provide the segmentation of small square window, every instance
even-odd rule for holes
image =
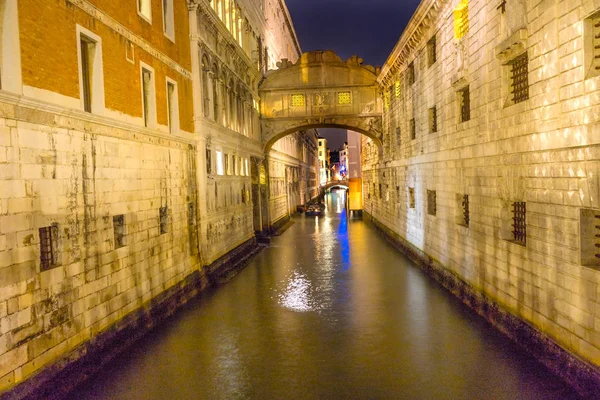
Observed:
[[[436,191],[431,190],[427,190],[427,197],[428,201],[427,205],[428,213],[429,215],[436,216],[437,208],[437,198]]]
[[[159,210],[159,215],[160,227],[159,225],[160,234],[164,234],[168,232],[168,226],[169,222],[168,213],[168,207],[164,206],[166,207],[161,207]]]
[[[415,196],[415,192],[414,188],[410,187],[408,189],[408,194],[409,208],[414,209],[416,206]]]
[[[40,268],[42,272],[59,266],[59,250],[58,246],[59,236],[59,225],[55,223],[50,226],[39,228],[40,244]]]
[[[113,217],[113,221],[114,241],[114,248],[117,249],[125,246],[125,215],[118,215]]]
[[[345,92],[339,92],[338,95],[338,104],[341,105],[350,105],[352,101],[351,92],[347,91]]]

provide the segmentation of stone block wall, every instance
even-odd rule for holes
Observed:
[[[140,131],[105,126],[86,115],[63,117],[48,111],[17,105],[16,99],[2,98],[0,130],[0,392],[24,380],[178,283],[200,268],[195,211],[197,207],[195,148],[193,144],[173,138],[152,136]],[[40,227],[56,227],[52,234],[52,246],[55,259],[46,270],[41,263]],[[124,215],[123,237],[118,240],[114,216]],[[160,207],[167,207],[167,218],[161,222]]]
[[[380,79],[386,100],[384,150],[382,157],[369,139],[363,139],[365,211],[464,281],[576,355],[596,366],[600,365],[600,267],[597,262],[595,216],[600,215],[598,171],[600,156],[600,102],[599,79],[590,58],[595,52],[589,42],[590,22],[600,7],[595,1],[540,0],[532,2],[509,0],[504,11],[493,0],[445,1],[437,12],[432,9],[434,1],[425,0],[384,67]],[[513,98],[513,62],[526,53],[528,98],[516,103]],[[520,242],[514,233],[514,202],[526,203],[526,243]],[[468,5],[468,28],[465,37],[457,39],[455,11],[460,3]],[[463,121],[463,93],[468,86],[470,94],[470,119]],[[465,217],[464,196],[468,195],[468,223]],[[435,60],[431,60],[431,41],[435,37]],[[432,127],[432,109],[435,108],[436,126]],[[420,20],[425,24],[416,31]]]

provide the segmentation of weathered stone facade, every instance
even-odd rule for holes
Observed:
[[[300,55],[293,27],[286,28],[286,40],[276,37],[265,46],[268,13],[288,13],[283,2],[272,3],[278,10],[266,9],[255,1],[228,2],[228,9],[215,0],[140,0],[123,3],[110,0],[49,0],[42,3],[28,0],[0,0],[0,394],[33,377],[46,376],[70,354],[85,355],[87,346],[111,341],[101,339],[132,328],[127,324],[148,320],[162,304],[178,304],[213,280],[218,281],[233,268],[231,254],[253,254],[255,231],[270,227],[268,172],[261,183],[255,165],[268,165],[262,144],[258,111],[258,84],[266,70],[263,54],[267,51],[293,58]],[[315,174],[316,140],[314,132],[296,134],[276,149],[276,158],[294,178]],[[287,192],[289,204],[313,196],[316,188],[298,186]],[[259,182],[264,197],[254,196],[254,181]],[[257,221],[253,214],[264,212],[264,220]]]
[[[384,104],[383,156],[379,154],[371,140],[363,138],[363,164],[365,211],[402,241],[482,294],[582,359],[600,366],[600,279],[595,222],[600,214],[598,173],[600,149],[598,145],[599,93],[593,34],[600,5],[597,1],[509,0],[505,2],[482,0],[423,0],[379,76]]]

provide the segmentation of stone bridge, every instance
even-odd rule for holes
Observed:
[[[349,184],[347,180],[342,180],[338,181],[332,181],[323,186],[323,189],[326,191],[334,187],[342,187],[349,188]]]
[[[285,59],[278,63],[279,70],[270,71],[260,85],[263,148],[267,151],[279,139],[288,134],[305,129],[329,127],[346,129],[362,133],[373,139],[380,149],[382,148],[382,102],[377,78],[379,70],[371,66],[362,66],[362,60],[355,55],[345,62],[332,51],[307,52],[294,64]]]

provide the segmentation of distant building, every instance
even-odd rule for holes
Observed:
[[[340,148],[339,153],[340,160],[339,164],[340,172],[341,177],[344,178],[347,176],[348,164],[348,142],[345,142],[343,146]]]
[[[328,182],[329,178],[328,170],[329,166],[329,151],[327,148],[327,139],[319,137],[318,140],[318,149],[319,171],[319,181],[321,185],[325,185]]]

